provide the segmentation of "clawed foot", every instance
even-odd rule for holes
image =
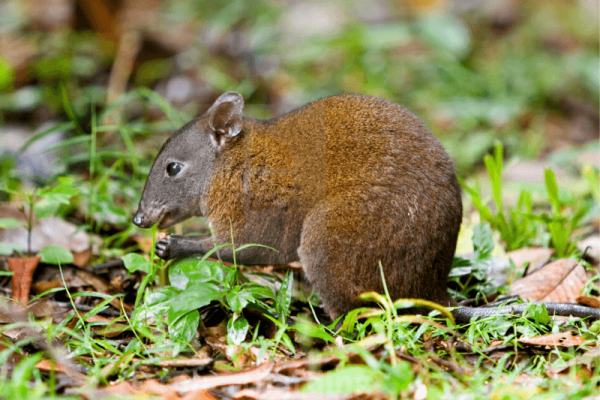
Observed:
[[[159,257],[164,260],[169,260],[177,257],[178,250],[177,241],[183,237],[179,235],[170,235],[161,239],[156,243],[155,250],[155,254]]]

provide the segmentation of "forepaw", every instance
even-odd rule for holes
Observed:
[[[163,238],[156,242],[155,249],[155,254],[159,257],[164,260],[168,260],[172,259],[177,258],[178,248],[177,242],[182,237],[178,235],[170,235]]]

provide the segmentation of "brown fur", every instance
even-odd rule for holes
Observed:
[[[373,97],[350,95],[329,97],[307,105],[289,114],[267,121],[243,118],[244,99],[237,93],[227,92],[220,96],[206,114],[182,127],[163,146],[153,164],[133,223],[145,229],[158,222],[160,228],[166,228],[194,215],[205,215],[214,229],[217,243],[230,243],[232,235],[235,245],[256,243],[274,247],[278,252],[252,245],[234,254],[239,263],[274,264],[300,260],[308,278],[322,297],[326,311],[334,318],[357,306],[356,296],[367,291],[384,292],[378,265],[382,265],[391,298],[424,298],[446,305],[455,304],[446,291],[446,283],[456,244],[462,213],[459,187],[452,162],[439,143],[413,114],[391,102]],[[157,256],[167,259],[207,253],[214,248],[214,239],[171,235],[158,241],[155,248]],[[452,312],[459,321],[468,321],[473,317],[523,312],[528,305],[518,304],[498,310],[459,308]],[[600,310],[570,304],[546,303],[548,310],[558,315],[590,316],[600,319]],[[232,262],[234,255],[230,245],[218,250],[222,259]]]
[[[460,191],[452,162],[440,144],[414,115],[398,105],[382,99],[356,95],[344,95],[322,99],[283,116],[265,121],[244,118],[242,133],[226,144],[214,159],[214,170],[202,202],[219,241],[230,242],[230,220],[236,244],[258,243],[276,248],[279,252],[262,251],[249,261],[259,263],[301,261],[308,279],[322,297],[327,312],[334,318],[358,305],[354,297],[366,291],[383,291],[378,264],[382,264],[387,285],[392,299],[419,297],[448,305],[452,302],[446,292],[446,282],[455,249],[462,213]]]

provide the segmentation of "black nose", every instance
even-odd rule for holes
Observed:
[[[143,228],[145,219],[143,214],[142,213],[138,211],[135,215],[133,219],[133,223],[138,226]]]

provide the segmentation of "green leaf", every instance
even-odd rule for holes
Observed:
[[[385,49],[396,48],[410,43],[413,39],[408,25],[404,22],[395,22],[393,23],[384,23],[369,25],[365,25],[365,31],[363,36],[364,40],[364,47],[371,49]]]
[[[533,318],[536,324],[542,324],[546,325],[550,323],[552,319],[551,318],[545,304],[541,303],[537,304],[531,304],[527,307],[523,313],[523,317],[529,318]]]
[[[238,345],[242,343],[245,339],[249,328],[249,322],[243,317],[234,318],[235,316],[228,321],[227,330],[227,334],[229,339],[233,344]]]
[[[399,394],[408,387],[410,383],[414,380],[414,375],[412,371],[411,365],[407,362],[401,361],[393,366],[389,367],[389,374],[382,383],[382,388],[389,393],[395,394]]]
[[[275,299],[275,295],[270,287],[260,285],[255,283],[250,282],[242,284],[241,290],[247,291],[247,292],[251,293],[254,299]]]
[[[308,323],[299,323],[301,324],[296,324],[289,328],[295,330],[307,336],[315,338],[319,338],[324,340],[329,343],[333,342],[334,340],[333,336],[326,332],[322,327]]]
[[[546,188],[548,193],[549,199],[556,213],[560,213],[560,204],[558,194],[558,187],[555,176],[554,172],[550,169],[545,169],[545,180]]]
[[[19,253],[23,253],[23,249],[20,245],[12,243],[0,243],[0,255],[7,256],[8,256],[12,255],[15,251]]]
[[[173,312],[181,312],[194,310],[209,304],[214,300],[220,299],[223,295],[222,290],[217,285],[210,283],[201,283],[197,282],[190,285],[181,293],[169,302]]]
[[[35,203],[33,208],[35,214],[38,219],[42,219],[50,217],[57,214],[59,208],[61,204],[57,202],[49,201],[48,199],[42,198]]]
[[[9,88],[12,86],[14,79],[14,70],[11,65],[7,60],[0,56],[0,90],[4,90]]]
[[[35,216],[40,219],[54,215],[60,206],[69,204],[72,197],[78,194],[78,190],[73,187],[74,179],[70,177],[58,177],[59,184],[49,189],[44,189],[39,192],[39,196],[34,207]]]
[[[473,228],[473,233],[472,240],[475,252],[476,252],[479,258],[484,258],[490,256],[493,251],[495,246],[493,238],[493,233],[489,223],[481,223]]]
[[[41,262],[49,264],[60,265],[69,264],[73,263],[73,256],[71,252],[67,249],[61,246],[57,245],[48,245],[43,248],[40,253],[41,258]]]
[[[181,291],[171,286],[167,286],[150,292],[147,295],[143,307],[139,307],[135,309],[136,320],[141,320],[151,318],[155,318],[161,315],[167,314],[170,308],[170,301],[182,292]]]
[[[137,271],[141,271],[146,273],[150,273],[152,266],[150,262],[145,258],[141,255],[136,253],[129,253],[122,257],[124,264],[125,268],[131,273]]]
[[[424,19],[420,24],[421,32],[422,36],[431,44],[441,50],[461,59],[467,56],[471,49],[470,31],[460,18],[450,14],[435,16]]]
[[[214,281],[212,282],[220,283],[225,281],[227,267],[212,261],[201,261],[197,259],[191,258],[176,263],[169,268],[169,279],[172,285],[183,290],[191,283],[206,282]]]
[[[0,218],[0,229],[10,229],[19,227],[24,226],[27,224],[23,222],[13,218]]]
[[[355,394],[358,393],[372,393],[377,391],[379,386],[378,384],[383,378],[383,374],[379,371],[366,366],[358,365],[351,365],[328,373],[315,380],[309,382],[299,390],[302,392],[325,393]]]
[[[504,208],[502,197],[502,172],[501,170],[502,166],[497,164],[496,159],[489,155],[484,156],[484,163],[488,172],[492,186],[494,202],[498,210],[498,216],[503,218]]]
[[[238,286],[226,294],[226,299],[228,304],[230,308],[234,313],[239,314],[242,310],[250,302],[255,302],[255,300],[251,293],[246,291],[240,291],[240,287]]]
[[[49,201],[61,204],[69,204],[71,198],[78,194],[78,190],[73,187],[74,179],[70,177],[59,177],[58,179],[60,183],[52,188],[48,190],[42,190],[40,195]]]
[[[280,320],[285,320],[289,314],[289,310],[291,303],[292,298],[293,280],[293,273],[289,270],[282,281],[280,289],[277,293],[276,302],[278,312],[281,313]]]
[[[200,316],[198,310],[194,310],[186,313],[184,315],[174,321],[169,327],[169,333],[173,336],[182,340],[189,343],[192,339],[199,325]]]

